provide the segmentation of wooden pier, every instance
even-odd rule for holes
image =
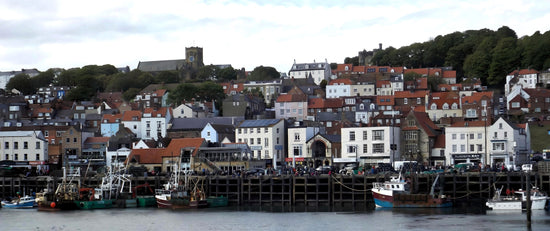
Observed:
[[[191,176],[203,181],[208,195],[213,196],[227,196],[231,205],[292,205],[315,206],[371,206],[373,201],[370,190],[374,182],[382,182],[390,179],[391,174],[357,175],[348,176],[342,175],[325,175],[311,176],[296,176],[292,175],[239,177],[229,176]],[[445,194],[457,201],[484,200],[493,197],[495,187],[513,190],[525,189],[528,176],[532,184],[545,192],[550,193],[550,173],[542,173],[510,172],[506,173],[486,172],[476,173],[448,174],[440,174],[439,181]],[[0,198],[15,196],[17,192],[28,195],[41,191],[48,186],[53,190],[61,181],[61,177],[40,176],[38,177],[0,177]],[[413,175],[414,189],[421,193],[429,193],[433,183],[436,178],[436,174]],[[165,176],[151,176],[147,177],[133,177],[132,186],[148,183],[152,188],[161,188],[169,179]],[[102,182],[100,177],[81,178],[82,187],[96,187]]]

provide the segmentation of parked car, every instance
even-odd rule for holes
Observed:
[[[523,164],[522,166],[522,170],[526,172],[534,170],[533,169],[533,168],[532,164]]]
[[[327,174],[334,169],[330,166],[320,166],[316,168],[316,173],[321,174]]]
[[[246,174],[247,176],[254,175],[264,175],[265,173],[265,169],[259,168],[252,168],[248,170],[247,169]]]

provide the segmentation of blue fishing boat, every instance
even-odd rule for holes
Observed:
[[[20,198],[19,198],[9,201],[2,201],[1,203],[3,208],[14,209],[19,209],[32,208],[36,206],[36,202],[34,197],[30,196],[25,196]]]

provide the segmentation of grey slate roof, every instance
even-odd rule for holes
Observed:
[[[202,130],[208,123],[213,124],[229,125],[233,125],[238,123],[244,120],[244,117],[215,117],[211,118],[174,118],[172,121],[172,125],[170,129],[167,130],[171,131],[194,130]]]
[[[242,128],[247,127],[269,127],[274,125],[280,122],[283,119],[262,119],[260,120],[246,120],[244,121],[236,127]]]
[[[185,63],[185,59],[180,59],[176,60],[172,60],[150,61],[146,61],[142,62],[140,61],[137,67],[137,69],[138,69],[145,72],[153,72],[170,71],[181,70],[183,67]]]

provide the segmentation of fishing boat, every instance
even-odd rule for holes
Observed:
[[[99,209],[103,209],[112,208],[113,206],[113,200],[111,199],[102,199],[102,193],[100,192],[96,192],[94,188],[80,188],[79,191],[79,196],[78,200],[73,201],[78,207],[80,209],[84,210]]]
[[[9,201],[2,201],[1,204],[3,208],[14,209],[21,209],[34,208],[36,205],[35,198],[31,196],[25,196]]]
[[[487,207],[493,210],[523,210],[527,209],[527,191],[523,190],[514,191],[509,193],[505,196],[501,195],[504,185],[499,189],[495,189],[495,193],[494,197],[486,202]],[[546,194],[542,192],[537,188],[530,189],[531,210],[539,210],[544,209],[548,198]]]
[[[62,182],[58,185],[55,191],[51,190],[49,183],[48,187],[41,192],[37,194],[36,202],[37,202],[39,211],[45,211],[68,210],[75,210],[79,207],[75,204],[75,200],[77,200],[79,195],[80,181],[80,168],[71,168],[67,170],[64,166],[63,168],[63,178]]]
[[[133,193],[132,198],[136,198],[137,207],[155,207],[157,204],[154,192],[148,183],[144,183],[146,184],[139,185],[133,188],[132,191]],[[142,188],[147,192],[140,192]],[[149,193],[149,195],[144,195],[145,193]]]
[[[228,206],[228,198],[223,196],[217,196],[219,197],[214,196],[210,196],[206,198],[208,205],[208,207],[224,207]]]
[[[423,194],[411,193],[411,186],[409,182],[405,182],[399,173],[399,177],[391,177],[390,181],[373,183],[372,193],[376,207],[391,208],[436,208],[451,207],[452,203],[444,194],[434,195],[434,187],[438,181],[439,175],[436,178],[429,194]]]

